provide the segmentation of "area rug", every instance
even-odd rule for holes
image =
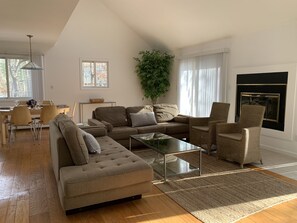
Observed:
[[[167,182],[163,182],[158,174],[155,174],[155,178],[154,183],[157,187],[194,216],[205,223],[225,223],[234,222],[274,205],[297,198],[297,186],[289,183],[281,179],[267,173],[249,168],[240,169],[239,165],[221,160],[218,160],[214,157],[203,154],[202,161],[202,175],[198,177],[198,171],[170,177]],[[190,161],[193,166],[198,166],[198,153],[180,155],[185,160]],[[149,156],[149,152],[139,151],[136,154],[147,159]]]

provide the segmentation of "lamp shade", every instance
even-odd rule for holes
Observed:
[[[33,62],[31,61],[29,62],[20,69],[31,70],[42,70],[42,68]]]
[[[27,35],[29,38],[29,43],[30,49],[29,54],[30,58],[30,62],[29,62],[20,69],[31,70],[41,70],[43,69],[32,61],[32,54],[31,41],[31,37],[32,39],[33,35]]]

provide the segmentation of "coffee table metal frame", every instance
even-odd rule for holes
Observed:
[[[166,158],[171,155],[177,155],[185,153],[189,153],[198,151],[199,153],[199,167],[195,170],[199,171],[199,176],[201,175],[202,171],[202,148],[199,147],[191,144],[179,139],[169,136],[165,134],[156,132],[157,133],[149,133],[133,135],[130,135],[129,140],[129,148],[130,152],[132,149],[132,139],[137,141],[152,149],[163,156],[163,161],[164,167],[163,165],[164,173],[164,181],[167,181],[167,171]],[[145,140],[141,137],[145,137],[152,134],[157,134],[161,137],[160,139],[156,138],[151,140],[160,140],[169,139],[176,140],[176,142],[180,141],[181,142],[187,144],[191,146],[191,150],[186,150],[180,151],[177,149],[176,151],[172,151],[167,153],[167,151],[162,151],[157,148],[157,147],[152,145],[148,143],[150,140]]]

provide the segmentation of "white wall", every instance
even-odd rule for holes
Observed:
[[[72,106],[75,101],[80,102],[87,101],[91,98],[103,97],[107,101],[115,101],[117,105],[122,105],[126,106],[133,105],[140,105],[146,102],[142,100],[143,95],[138,78],[135,72],[135,62],[133,57],[137,57],[140,50],[151,49],[148,45],[114,14],[105,7],[100,1],[94,0],[80,0],[54,47],[49,50],[45,55],[45,98],[51,99],[58,104],[67,104]],[[110,77],[110,86],[108,89],[84,90],[80,90],[80,75],[79,64],[80,58],[85,59],[104,59],[109,61]],[[78,120],[77,112],[74,119]]]
[[[297,156],[297,113],[296,115],[297,107],[296,99],[297,100],[296,90],[297,86],[296,79],[297,51],[297,21],[290,21],[277,26],[271,29],[264,30],[244,36],[239,36],[232,39],[230,58],[230,64],[228,89],[228,100],[232,103],[230,116],[234,118],[235,112],[236,76],[237,73],[244,72],[242,73],[249,72],[253,73],[258,71],[261,72],[285,71],[289,71],[287,91],[287,95],[285,128],[284,132],[272,130],[264,129],[262,131],[261,143],[263,147],[273,150],[277,150],[292,155]]]
[[[253,33],[246,34],[243,36],[238,36],[201,45],[184,48],[179,50],[179,56],[195,54],[202,54],[206,52],[213,52],[225,48],[230,48],[227,88],[227,101],[231,103],[229,115],[229,122],[234,122],[235,112],[236,86],[236,77],[237,73],[253,72],[266,72],[277,71],[285,69],[289,71],[289,76],[287,92],[286,119],[284,132],[265,129],[262,130],[261,143],[263,147],[273,150],[277,150],[292,155],[297,156],[297,95],[296,91],[297,87],[296,69],[297,65],[297,21],[290,21],[269,29],[263,30]],[[175,86],[178,83],[171,83]],[[173,95],[178,94],[174,91]],[[176,70],[175,75],[179,72]],[[168,95],[168,99],[172,100]]]

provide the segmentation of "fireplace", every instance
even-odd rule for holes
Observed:
[[[273,73],[264,73],[242,74],[237,74],[237,85],[236,108],[236,120],[238,120],[240,115],[240,109],[241,105],[246,104],[251,104],[262,105],[266,108],[264,116],[263,125],[264,128],[274,129],[275,130],[284,131],[286,99],[287,80],[288,76],[288,72],[275,72]]]

